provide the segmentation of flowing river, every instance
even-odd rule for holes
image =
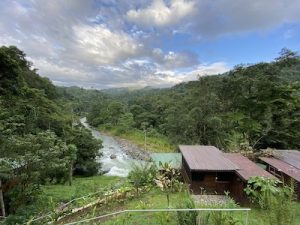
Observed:
[[[103,148],[100,149],[102,155],[98,160],[101,164],[102,170],[107,172],[104,174],[110,176],[115,176],[126,177],[128,174],[133,163],[139,163],[142,161],[135,160],[133,159],[124,152],[116,140],[112,137],[102,133],[90,127],[86,120],[86,118],[81,118],[80,121],[82,125],[91,131],[93,136],[97,139],[101,139],[102,141]]]

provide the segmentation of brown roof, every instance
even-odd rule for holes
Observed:
[[[240,168],[236,170],[236,172],[240,177],[246,181],[251,177],[254,176],[259,176],[264,177],[275,178],[275,177],[263,169],[247,158],[242,155],[238,153],[225,153],[224,155],[231,161],[237,165]]]
[[[238,169],[238,166],[225,157],[224,156],[224,152],[223,154],[220,150],[213,146],[190,145],[180,145],[179,148],[190,169],[192,170],[201,171],[234,171]]]
[[[287,163],[297,168],[298,169],[300,169],[300,151],[296,150],[274,150],[275,154],[274,157]]]
[[[260,157],[261,160],[274,167],[279,171],[280,171],[289,176],[293,178],[299,182],[300,182],[300,169],[297,168],[292,165],[285,162],[281,160],[277,159],[273,157],[268,158],[266,157]]]

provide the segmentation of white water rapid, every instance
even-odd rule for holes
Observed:
[[[110,176],[115,176],[126,177],[128,174],[133,163],[137,163],[141,161],[132,159],[131,157],[125,154],[125,153],[119,145],[117,141],[112,137],[99,132],[91,127],[89,125],[87,122],[85,117],[80,119],[80,121],[84,127],[85,127],[91,131],[93,136],[97,139],[101,139],[103,147],[103,148],[99,150],[102,152],[102,156],[97,160],[101,163],[101,170],[104,171],[108,171],[104,174]]]

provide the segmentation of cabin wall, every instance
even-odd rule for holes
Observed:
[[[199,172],[195,171],[190,171],[190,170],[184,159],[182,161],[182,174],[185,181],[187,183],[190,185],[190,190],[195,194],[219,194],[223,195],[225,192],[229,192],[230,196],[240,203],[243,203],[247,201],[246,194],[245,196],[244,189],[246,185],[245,182],[240,179],[234,172],[215,172],[203,171]]]
[[[240,178],[241,177],[235,176],[232,180],[230,188],[230,196],[235,199],[235,200],[241,204],[243,204],[248,203],[248,199],[246,193],[245,194],[244,190],[248,184]]]
[[[276,168],[268,164],[267,165],[267,171],[278,178],[279,179],[285,184],[289,185],[293,183],[294,185],[295,194],[298,201],[300,201],[300,182],[296,181],[288,175],[280,171]]]
[[[191,172],[184,158],[182,158],[182,166],[181,171],[183,178],[186,183],[191,184]]]
[[[195,194],[203,193],[203,192],[207,194],[225,194],[225,192],[231,192],[232,181],[235,177],[235,174],[232,172],[192,172],[192,178],[191,187]]]

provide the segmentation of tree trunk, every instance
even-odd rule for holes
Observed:
[[[73,165],[72,164],[74,163],[71,162],[69,170],[69,186],[72,186],[73,170]]]
[[[6,217],[5,207],[3,195],[2,188],[2,182],[0,178],[0,204],[1,212],[3,217]]]

